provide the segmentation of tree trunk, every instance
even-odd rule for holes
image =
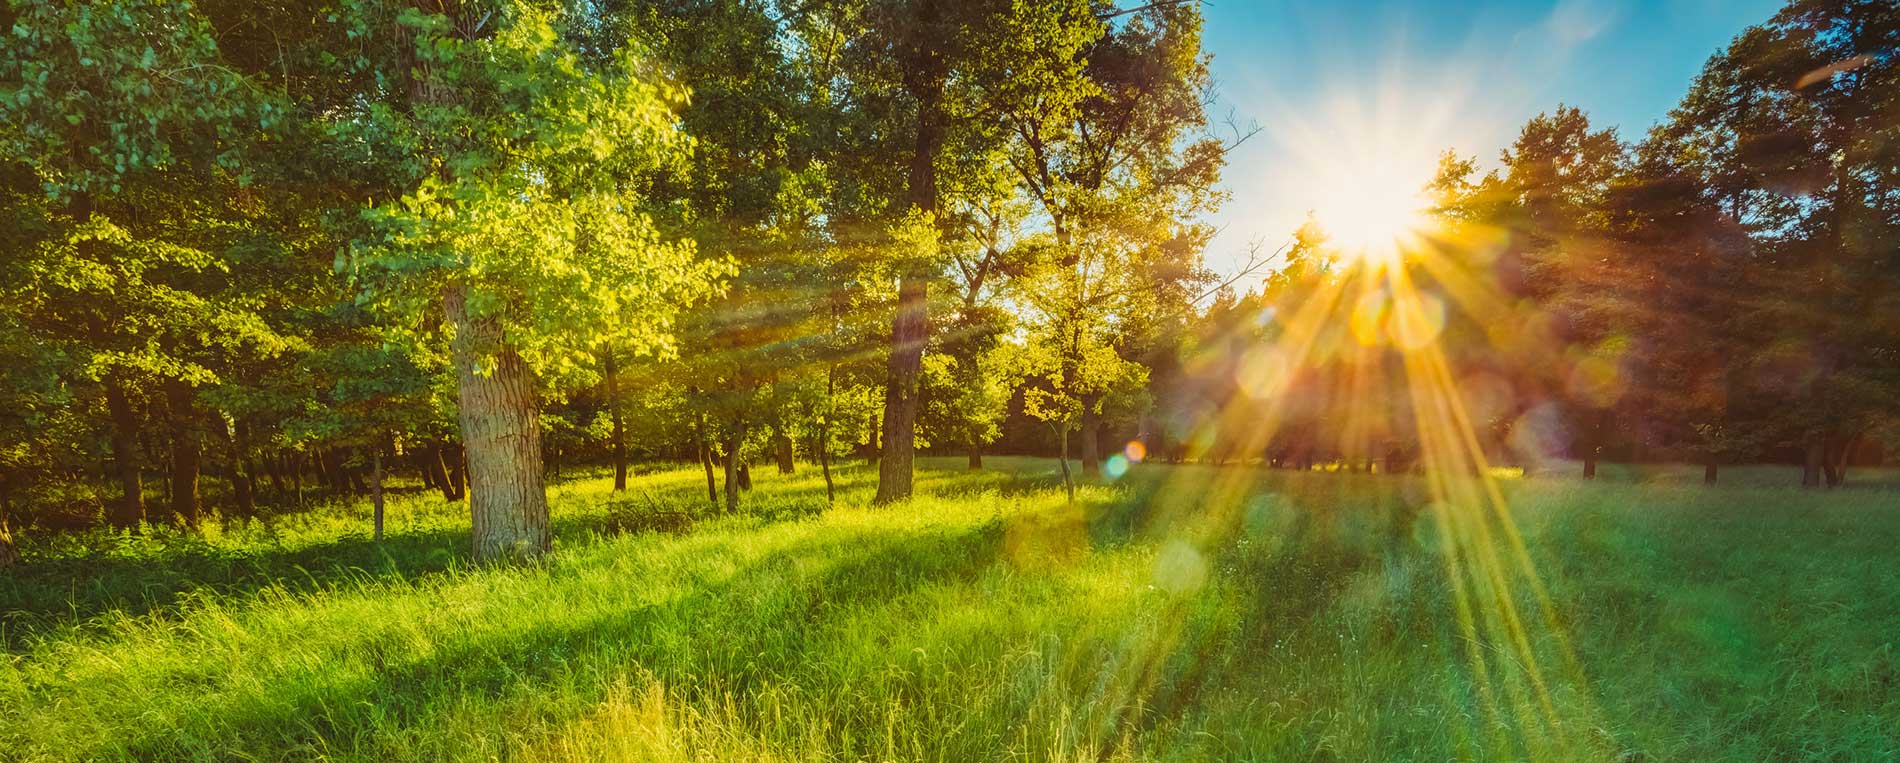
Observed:
[[[447,446],[440,439],[431,442],[422,455],[426,472],[431,476],[436,488],[440,490],[445,501],[452,502],[458,500],[456,485],[452,479],[444,456]]]
[[[255,467],[248,452],[247,429],[242,420],[234,420],[229,441],[230,450],[231,478],[238,515],[245,517],[252,517],[256,515],[255,502]]]
[[[260,458],[270,479],[274,495],[279,499],[287,494],[287,484],[284,477],[282,465],[276,453],[270,452],[264,452]]]
[[[879,463],[879,485],[874,501],[881,504],[908,499],[913,492],[914,428],[918,410],[917,381],[928,332],[926,275],[913,269],[900,277],[897,308],[893,323],[883,424],[883,449]],[[915,135],[907,182],[907,201],[912,209],[933,217],[937,211],[938,182],[935,162],[946,133],[943,94],[949,67],[939,48],[943,41],[932,35],[914,33],[902,82],[917,106]],[[916,7],[916,29],[930,29],[940,12],[935,0],[923,0]]]
[[[882,447],[879,463],[879,485],[874,501],[880,504],[903,500],[911,496],[913,487],[914,425],[918,408],[917,383],[927,331],[925,298],[926,287],[923,278],[907,278],[900,283],[897,315],[894,321],[883,418]]]
[[[792,439],[781,430],[776,436],[776,464],[779,475],[791,475],[795,473],[794,447]]]
[[[1065,426],[1058,429],[1059,439],[1059,463],[1064,485],[1069,502],[1073,504],[1075,491],[1073,479],[1068,465],[1069,443],[1068,430]]]
[[[550,548],[549,512],[543,479],[541,436],[533,374],[525,362],[503,338],[500,324],[491,316],[471,316],[466,307],[467,287],[454,285],[445,294],[445,311],[455,333],[451,349],[457,372],[463,447],[467,457],[473,552],[478,561],[536,558]]]
[[[371,446],[371,492],[373,508],[373,540],[380,544],[384,536],[385,503],[384,496],[384,475],[382,454],[383,442],[377,442]],[[385,435],[382,440],[388,440]]]
[[[110,516],[111,525],[120,529],[137,530],[146,517],[143,501],[139,446],[139,420],[129,401],[122,385],[116,378],[107,378],[104,383],[107,406],[112,422],[111,444],[122,495]]]
[[[199,483],[202,442],[193,388],[183,380],[169,379],[164,384],[170,416],[171,441],[170,445],[171,489],[170,510],[175,520],[193,528],[199,525],[200,504]]]
[[[695,432],[699,458],[704,470],[710,503],[717,510],[720,504],[714,469],[714,465],[711,446],[706,435],[703,416],[695,418]]]
[[[432,469],[430,453],[432,446],[425,446],[412,452],[418,473],[424,488],[428,490],[441,490],[444,484],[438,481]]]
[[[734,429],[728,436],[725,443],[725,451],[723,460],[725,497],[724,511],[729,514],[736,513],[741,485],[739,470],[739,447],[744,442],[745,424],[741,420],[735,424]]]
[[[357,449],[353,449],[338,451],[338,458],[341,472],[346,476],[352,494],[361,496],[369,492],[369,486],[364,482],[363,468],[350,464],[350,462]]]
[[[1715,458],[1711,457],[1705,461],[1704,466],[1703,482],[1706,484],[1714,484],[1718,481],[1719,465]]]
[[[11,512],[12,481],[4,474],[0,472],[0,571],[20,564],[21,556],[11,534],[9,519]]]
[[[969,438],[966,445],[967,449],[967,470],[974,471],[983,469],[982,452],[982,445],[974,438]]]
[[[1085,478],[1091,478],[1099,476],[1101,461],[1099,438],[1100,419],[1098,414],[1094,412],[1094,402],[1085,400],[1080,418],[1080,458],[1082,466],[1082,473]]]
[[[445,445],[445,455],[448,459],[447,466],[447,476],[452,493],[451,501],[462,501],[467,495],[467,478],[468,466],[467,455],[460,443]]]
[[[628,469],[624,433],[624,427],[617,387],[617,359],[611,348],[603,351],[604,379],[604,389],[611,422],[610,444],[614,467],[614,492],[626,491]]]
[[[1806,488],[1815,488],[1822,486],[1822,467],[1825,457],[1825,442],[1820,436],[1810,436],[1806,439],[1805,448],[1805,457],[1801,485]]]
[[[818,440],[814,448],[817,454],[826,487],[827,501],[828,505],[835,502],[835,497],[833,481],[829,464],[828,448],[829,444],[829,431],[828,426],[821,425],[819,429]]]
[[[301,461],[301,454],[294,456],[289,452],[280,454],[280,458],[288,469],[294,486],[297,506],[301,507],[304,502],[304,471]]]

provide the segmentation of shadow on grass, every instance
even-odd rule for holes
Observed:
[[[830,615],[898,598],[922,586],[969,580],[997,562],[1004,532],[994,521],[946,533],[861,532],[848,539],[830,538],[799,543],[765,554],[721,581],[692,583],[667,600],[578,620],[547,619],[527,630],[504,629],[492,635],[441,634],[445,642],[423,660],[385,659],[371,640],[355,646],[376,667],[372,678],[335,679],[330,671],[279,677],[288,690],[265,703],[249,697],[230,700],[229,706],[190,717],[218,719],[212,728],[140,728],[136,737],[116,737],[128,758],[147,760],[189,759],[212,749],[223,755],[270,754],[293,750],[378,759],[402,757],[402,748],[383,749],[384,740],[363,732],[368,727],[416,729],[441,718],[575,676],[604,677],[650,672],[688,702],[719,701],[728,695],[742,697],[760,682],[788,677],[816,658],[809,634]],[[687,624],[687,643],[653,638],[654,632]],[[820,569],[810,569],[821,549],[849,551]],[[703,550],[702,554],[736,553],[740,541],[733,539]],[[587,692],[605,691],[606,681],[582,685]]]

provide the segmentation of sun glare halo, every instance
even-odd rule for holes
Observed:
[[[1415,157],[1399,156],[1380,151],[1368,151],[1324,163],[1315,169],[1312,217],[1346,256],[1388,256],[1400,250],[1424,229],[1428,221],[1423,190],[1430,177],[1430,164]]]

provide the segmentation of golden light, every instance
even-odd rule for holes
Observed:
[[[1385,258],[1405,249],[1429,224],[1423,190],[1432,177],[1436,159],[1432,152],[1382,142],[1371,146],[1340,145],[1340,154],[1313,167],[1311,208],[1314,218],[1336,246],[1348,257]]]

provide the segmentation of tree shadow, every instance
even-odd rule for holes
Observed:
[[[411,728],[569,676],[651,674],[679,693],[681,701],[718,700],[713,694],[743,695],[760,682],[788,675],[816,657],[811,632],[821,623],[859,607],[891,601],[923,586],[973,579],[999,560],[1004,535],[999,522],[990,522],[932,534],[871,530],[795,543],[765,554],[721,581],[687,585],[670,598],[617,612],[573,621],[548,620],[526,631],[505,629],[494,635],[460,639],[448,633],[423,660],[387,657],[370,638],[353,646],[376,666],[372,677],[339,678],[332,670],[280,678],[296,690],[263,703],[249,697],[232,699],[226,707],[195,717],[219,719],[215,728],[140,728],[116,738],[127,758],[146,760],[185,759],[201,753],[208,742],[239,758],[243,751],[319,750],[372,759],[401,757],[399,749],[378,749],[378,739],[360,732],[370,726]],[[687,644],[643,638],[660,626],[694,622]],[[732,538],[698,552],[702,554],[735,553],[746,541]],[[847,552],[821,569],[811,569],[820,548]]]

